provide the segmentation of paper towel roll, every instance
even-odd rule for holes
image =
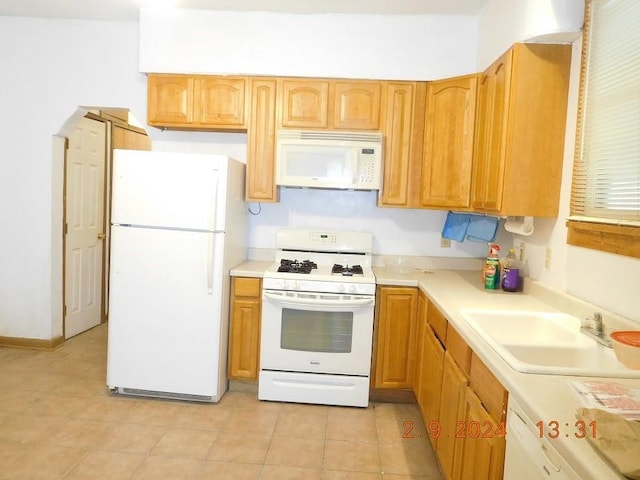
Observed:
[[[534,231],[534,217],[528,216],[523,217],[507,217],[504,227],[506,231],[513,233],[526,236],[531,235]]]

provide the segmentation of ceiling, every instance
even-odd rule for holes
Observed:
[[[140,7],[166,7],[210,10],[267,11],[306,14],[338,13],[355,14],[384,14],[477,15],[488,0],[19,0],[0,0],[0,16],[15,16],[82,19],[93,20],[138,20]]]

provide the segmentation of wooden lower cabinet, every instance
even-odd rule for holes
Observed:
[[[438,308],[420,291],[418,313],[418,333],[419,337],[414,380],[414,391],[423,419],[427,433],[436,453],[446,480],[493,480],[502,479],[505,453],[504,422],[506,413],[507,392],[482,361],[475,354]]]
[[[374,346],[372,384],[373,388],[404,389],[413,389],[415,360],[418,294],[418,289],[414,287],[391,287],[381,286],[377,288],[376,301],[376,316],[374,326]]]
[[[422,367],[420,394],[417,400],[428,432],[432,432],[431,424],[438,426],[441,425],[441,401],[444,400],[441,396],[441,392],[443,376],[443,366],[445,354],[444,348],[429,325],[426,325],[423,334]],[[439,435],[428,435],[433,447],[435,447],[438,440]]]
[[[479,479],[492,480],[499,480],[503,478],[505,448],[506,444],[501,425],[484,408],[481,401],[471,388],[467,386],[465,398],[463,423],[466,430],[462,443],[460,455],[462,459],[458,471],[454,473],[454,478],[462,480],[475,480]],[[475,436],[477,431],[480,436]]]
[[[229,357],[228,375],[229,379],[257,380],[259,369],[260,340],[261,304],[261,279],[255,278],[233,277],[232,282],[232,290],[230,310]]]
[[[464,419],[465,397],[468,381],[467,377],[454,360],[451,354],[448,350],[444,355],[442,374],[439,420],[441,432],[437,439],[436,452],[446,480],[454,479],[454,474],[460,467],[462,448],[457,448],[461,441],[456,438],[456,434],[464,424],[459,423]]]

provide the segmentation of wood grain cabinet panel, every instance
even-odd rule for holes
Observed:
[[[557,217],[563,161],[571,53],[571,45],[549,44],[516,44],[482,73],[479,82],[471,198],[472,210],[496,215]]]
[[[383,177],[379,205],[397,207],[414,208],[418,206],[418,202],[414,200],[419,185],[421,162],[421,142],[415,140],[416,133],[424,123],[424,114],[416,106],[420,99],[424,99],[425,82],[387,82],[384,86],[384,105],[381,117],[381,131],[384,136],[384,154]]]
[[[197,124],[204,126],[218,127],[222,129],[229,128],[246,129],[246,93],[248,81],[246,78],[220,77],[204,77],[196,79],[195,85],[196,89],[194,96],[197,100],[195,120]]]
[[[458,471],[454,471],[453,478],[463,480],[476,480],[481,478],[488,480],[503,480],[505,449],[505,437],[495,434],[501,432],[501,427],[489,413],[485,410],[481,401],[471,388],[467,387],[465,396],[464,411],[462,424],[465,428],[465,434],[462,439],[461,454],[462,461],[456,467]],[[491,431],[483,436],[481,432]],[[474,434],[479,430],[480,435]]]
[[[275,184],[275,141],[277,80],[269,78],[251,78],[250,83],[250,119],[247,138],[246,194],[246,199],[250,201],[267,202],[277,202],[277,190]]]
[[[162,127],[167,126],[187,126],[193,123],[194,113],[194,77],[178,75],[156,75],[150,74],[148,78],[147,95],[147,121],[149,125]]]
[[[415,361],[417,304],[418,304],[418,293],[417,288],[407,287],[377,287],[376,310],[374,349],[373,388],[409,389],[413,388]]]
[[[281,126],[288,128],[307,128],[326,129],[328,125],[329,81],[290,79],[284,79],[282,83],[281,102],[282,115]]]
[[[430,424],[440,425],[440,419],[441,393],[443,377],[443,365],[445,354],[444,348],[435,335],[431,328],[428,324],[424,327],[421,358],[423,364],[421,369],[420,388],[417,400],[427,431],[431,431]],[[438,435],[428,435],[433,447],[435,447],[438,440]]]
[[[232,282],[232,290],[230,314],[229,355],[228,378],[234,379],[257,380],[259,369],[260,339],[261,305],[261,280],[256,278],[233,277]]]
[[[439,81],[429,82],[427,86],[426,103],[426,113],[421,183],[421,207],[467,209],[470,201],[477,86],[477,74]]]
[[[243,130],[247,129],[246,116],[246,93],[248,81],[245,77],[230,77],[195,75],[148,74],[148,122],[151,126],[192,130]]]
[[[357,130],[378,130],[380,127],[380,119],[382,88],[382,82],[370,82],[338,81],[333,84],[334,91],[333,110],[333,126],[338,129]]]
[[[437,437],[436,450],[444,475],[447,480],[454,478],[454,472],[459,470],[462,449],[460,439],[455,437],[456,432],[460,430],[462,420],[465,413],[465,397],[468,380],[465,374],[456,363],[451,353],[447,349],[443,361],[441,395],[439,417],[439,425],[442,433]]]

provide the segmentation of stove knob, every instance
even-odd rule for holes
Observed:
[[[289,290],[290,288],[290,282],[287,280],[282,280],[282,289],[285,290]]]
[[[340,293],[346,292],[345,291],[345,286],[343,284],[339,284],[337,287],[337,291]]]
[[[350,285],[348,291],[350,293],[356,293],[357,291],[357,289],[355,285]]]
[[[294,290],[300,290],[301,288],[300,282],[294,280],[292,288]]]

